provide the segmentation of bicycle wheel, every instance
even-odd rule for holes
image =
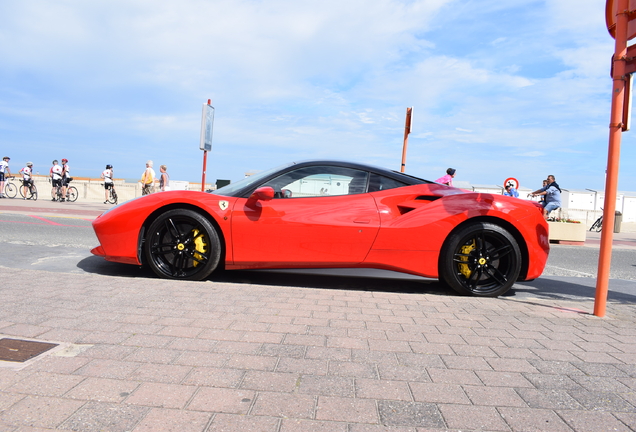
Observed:
[[[599,218],[597,225],[595,229],[596,229],[596,232],[598,232],[602,231],[602,218]]]
[[[117,204],[117,195],[114,189],[112,188],[111,187],[109,194],[108,202],[112,204]]]
[[[74,202],[76,201],[78,196],[78,192],[76,188],[73,186],[71,186],[67,188],[67,200],[70,202]]]
[[[36,201],[38,196],[37,189],[35,185],[36,184],[32,184],[30,190],[30,196],[27,198],[35,201]]]
[[[15,198],[17,194],[17,188],[15,184],[8,182],[6,184],[5,182],[5,187],[4,194],[9,198]]]

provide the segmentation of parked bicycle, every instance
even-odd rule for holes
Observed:
[[[12,177],[7,177],[5,180],[4,195],[8,197],[9,198],[14,198],[17,196],[18,190],[18,185],[12,182],[15,180],[15,176],[10,176]]]
[[[78,191],[76,187],[72,186],[67,186],[66,196],[63,193],[63,186],[58,184],[51,192],[52,200],[57,201],[64,202],[62,201],[75,202],[78,197]]]
[[[592,225],[589,230],[590,231],[594,231],[599,232],[602,230],[603,214],[601,214],[601,215]]]
[[[19,188],[20,195],[24,199],[28,199],[36,201],[38,197],[37,188],[32,180],[28,180],[20,179],[22,184]]]

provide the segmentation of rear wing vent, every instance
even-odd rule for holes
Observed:
[[[398,209],[402,215],[403,215],[413,210],[418,209],[425,206],[438,199],[442,197],[440,196],[421,195],[414,198],[414,199],[402,202],[403,203],[398,204]]]

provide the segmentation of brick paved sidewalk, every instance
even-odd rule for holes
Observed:
[[[62,350],[47,354],[21,368],[0,367],[0,430],[5,431],[227,431],[289,432],[293,431],[360,432],[447,431],[636,431],[636,308],[634,304],[609,304],[606,319],[578,312],[592,309],[591,302],[467,298],[458,296],[277,287],[207,282],[188,282],[14,270],[0,267],[1,281],[0,335],[65,343]]]

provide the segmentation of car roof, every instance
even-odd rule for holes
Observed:
[[[303,160],[296,162],[292,162],[277,169],[264,178],[260,179],[259,184],[264,183],[278,176],[282,173],[300,168],[311,166],[335,166],[366,171],[387,177],[404,183],[408,185],[413,185],[425,183],[433,183],[433,182],[395,171],[380,167],[362,163],[348,161],[319,159],[311,159],[309,160]],[[255,185],[252,182],[228,195],[233,196],[243,196],[254,188]]]

